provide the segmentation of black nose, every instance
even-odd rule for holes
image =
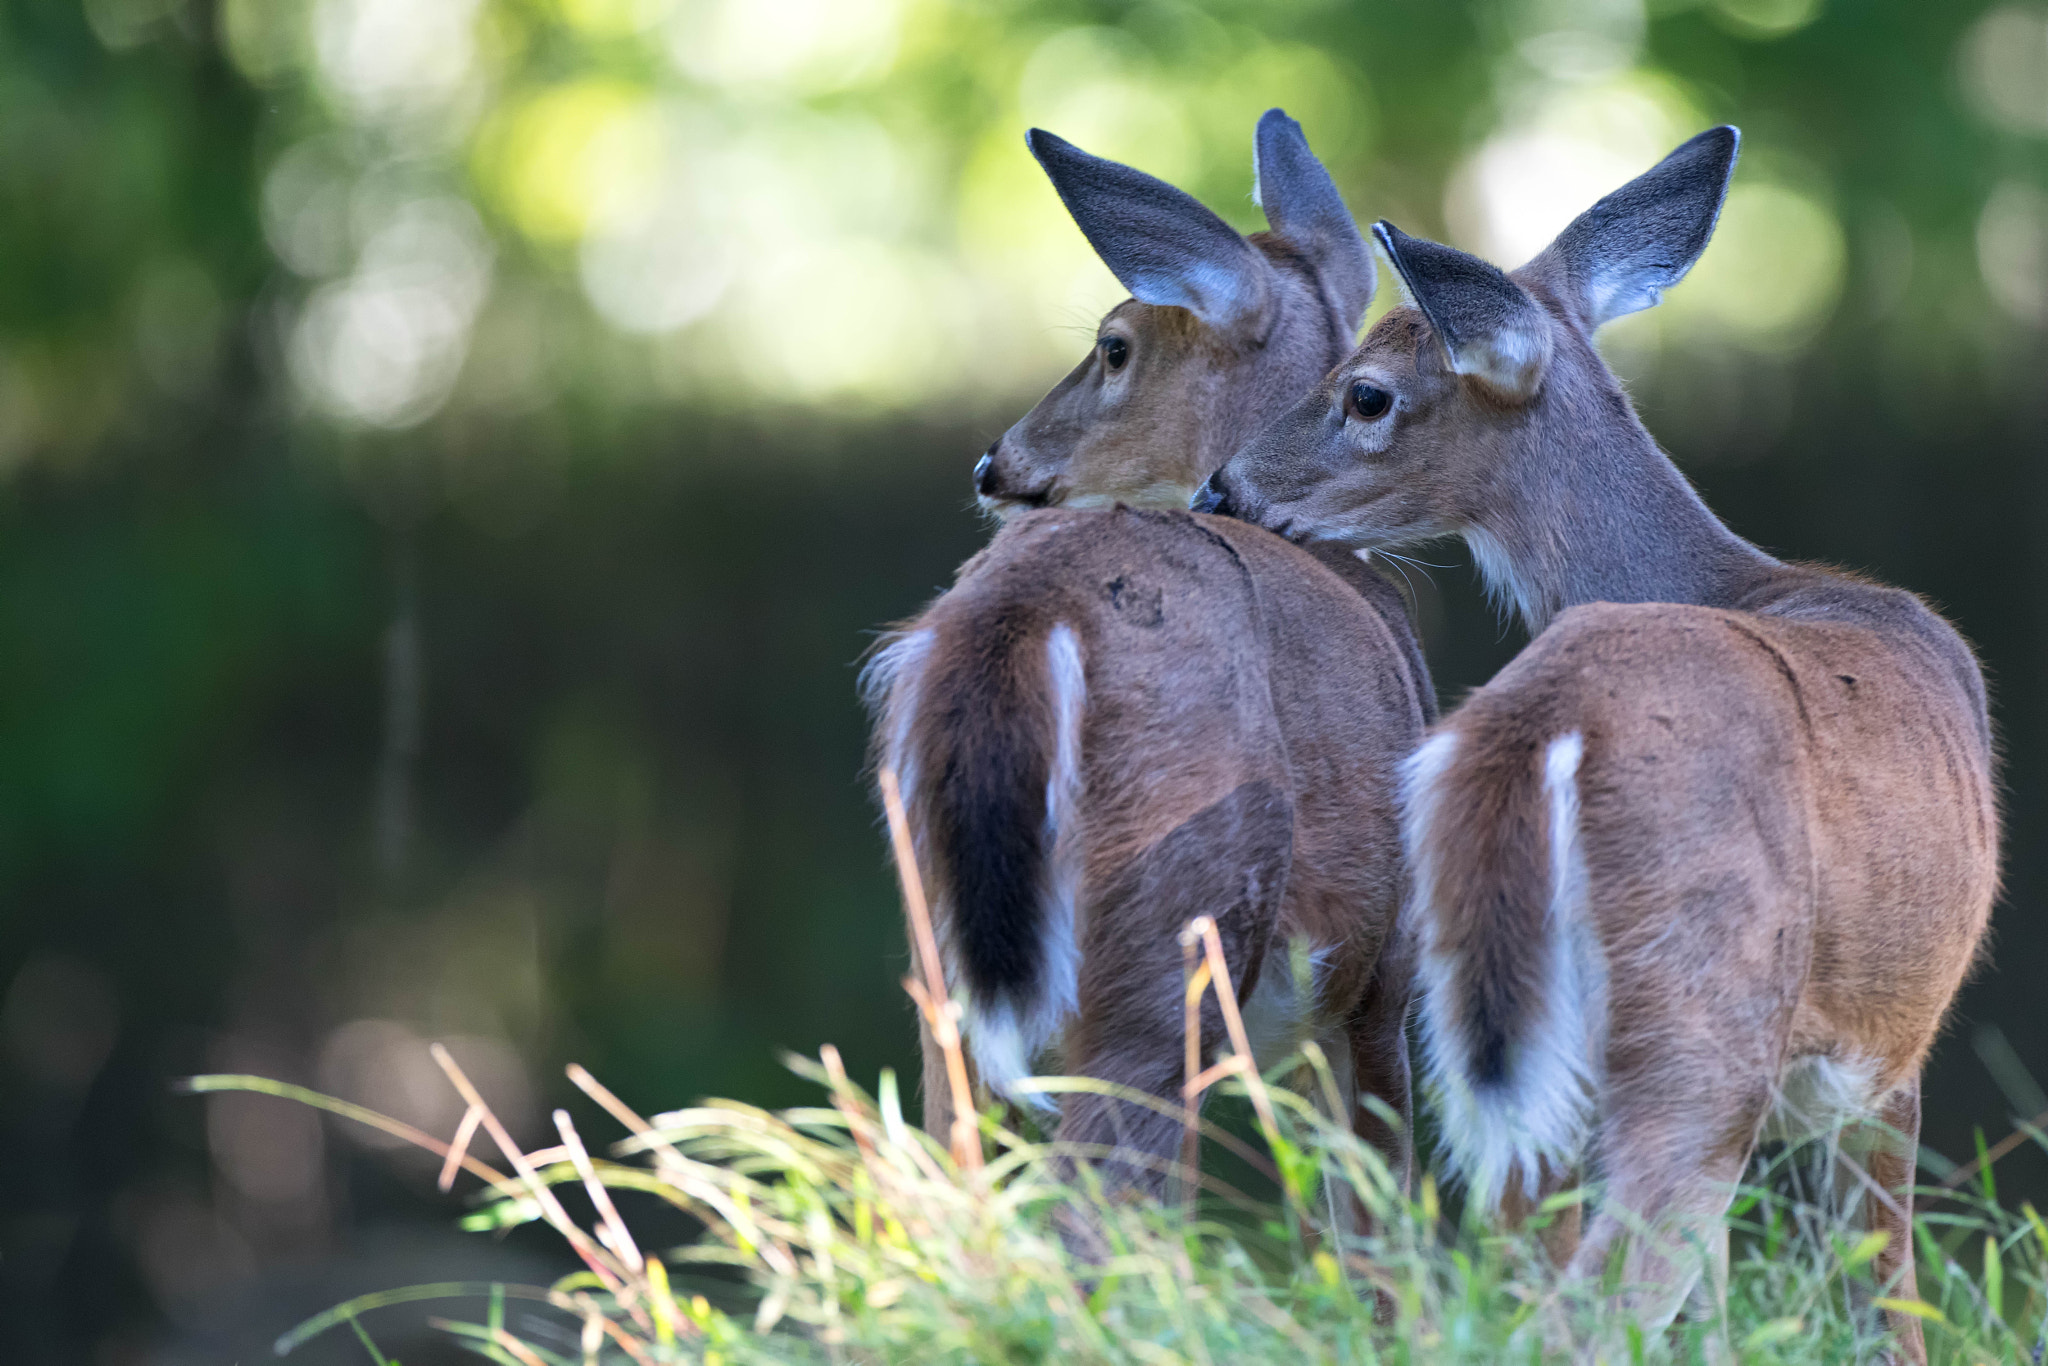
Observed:
[[[973,477],[975,490],[978,495],[987,496],[992,493],[993,477],[993,458],[1001,441],[992,444],[979,460],[974,468]]]
[[[1230,516],[1235,515],[1229,494],[1220,481],[1220,476],[1212,475],[1195,493],[1190,501],[1190,511]]]

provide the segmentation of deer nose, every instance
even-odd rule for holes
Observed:
[[[974,488],[978,495],[989,496],[993,490],[993,459],[1000,441],[990,446],[980,458],[974,468],[973,475]]]
[[[1221,483],[1219,475],[1212,475],[1198,489],[1190,500],[1190,511],[1229,516],[1234,514],[1229,495]]]

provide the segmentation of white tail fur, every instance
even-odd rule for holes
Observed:
[[[1422,1020],[1427,1068],[1439,1096],[1445,1153],[1483,1207],[1493,1209],[1512,1181],[1533,1197],[1544,1162],[1562,1170],[1578,1162],[1589,1132],[1605,1027],[1605,973],[1599,944],[1586,915],[1586,871],[1579,839],[1578,771],[1584,743],[1576,730],[1554,738],[1545,749],[1542,777],[1549,831],[1550,896],[1544,931],[1545,984],[1526,1036],[1517,1042],[1505,1085],[1475,1086],[1469,1041],[1459,1023],[1456,962],[1437,945],[1432,905],[1437,883],[1428,832],[1440,806],[1439,782],[1456,755],[1457,735],[1445,730],[1427,741],[1408,762],[1404,774],[1405,839],[1415,875],[1411,916],[1421,949]]]
[[[1025,1004],[964,1000],[966,1039],[980,1077],[995,1093],[1049,1110],[1057,1108],[1050,1096],[1016,1091],[1017,1084],[1032,1074],[1033,1061],[1049,1045],[1076,1008],[1079,954],[1075,910],[1080,864],[1077,811],[1081,788],[1081,731],[1087,684],[1077,634],[1066,623],[1057,623],[1048,634],[1046,646],[1055,731],[1046,795],[1048,865],[1044,871],[1041,970],[1036,998]],[[949,960],[949,977],[964,997],[964,974]]]

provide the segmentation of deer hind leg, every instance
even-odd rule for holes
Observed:
[[[1395,1194],[1406,1197],[1413,1183],[1412,1082],[1406,1034],[1412,968],[1391,943],[1384,950],[1365,995],[1339,1035],[1319,1039],[1338,1082],[1343,1113],[1332,1118],[1349,1123],[1356,1136],[1375,1149],[1385,1161]],[[1341,1247],[1345,1238],[1360,1238],[1372,1234],[1377,1222],[1365,1192],[1357,1189],[1342,1166],[1333,1163],[1325,1173],[1325,1197],[1330,1225]],[[1377,1316],[1381,1323],[1391,1322],[1396,1306],[1390,1291],[1379,1290]],[[1395,1115],[1393,1123],[1369,1101],[1376,1099]]]
[[[1889,1236],[1870,1266],[1877,1294],[1904,1300],[1918,1299],[1912,1235],[1913,1189],[1920,1121],[1919,1081],[1917,1075],[1880,1102],[1873,1124],[1861,1125],[1840,1160],[1844,1169],[1838,1175],[1844,1212],[1858,1215],[1852,1223]],[[1912,1316],[1886,1310],[1885,1318],[1894,1340],[1893,1360],[1923,1366],[1927,1359],[1922,1323]],[[1849,1165],[1861,1160],[1860,1171]]]
[[[1400,1192],[1408,1193],[1413,1181],[1412,1082],[1406,1027],[1411,997],[1412,965],[1397,944],[1388,944],[1349,1031],[1349,1052],[1354,1086],[1352,1124],[1355,1134],[1383,1155]],[[1397,1117],[1392,1124],[1367,1101],[1375,1097]]]
[[[1613,1286],[1607,1305],[1647,1334],[1663,1331],[1689,1302],[1707,1317],[1719,1318],[1724,1304],[1728,1250],[1725,1217],[1751,1153],[1769,1092],[1766,1084],[1746,1085],[1742,1076],[1715,1075],[1714,1059],[1694,1056],[1656,1073],[1612,1083],[1599,1146],[1606,1182],[1601,1202],[1567,1268],[1571,1278]]]
[[[1355,1134],[1385,1158],[1394,1193],[1405,1198],[1412,1187],[1413,1163],[1409,1126],[1411,1116],[1410,1075],[1405,1035],[1406,971],[1383,984],[1385,958],[1357,1014],[1342,1030],[1318,1040],[1329,1061],[1343,1110],[1331,1119],[1350,1124]],[[1323,1192],[1330,1235],[1340,1257],[1374,1232],[1377,1222],[1372,1204],[1350,1177],[1350,1164],[1329,1163],[1323,1174]],[[1390,1287],[1374,1282],[1375,1321],[1384,1326],[1392,1324],[1398,1312],[1398,1302]],[[1366,1102],[1374,1096],[1394,1111],[1398,1122],[1392,1123]],[[1359,1264],[1347,1259],[1345,1265],[1355,1270]]]
[[[1235,989],[1247,996],[1265,961],[1291,851],[1291,812],[1276,786],[1256,781],[1244,783],[1161,838],[1086,902],[1076,1017],[1069,1031],[1066,1060],[1071,1071],[1153,1099],[1156,1105],[1086,1092],[1064,1095],[1057,1141],[1070,1156],[1095,1163],[1106,1188],[1121,1194],[1164,1195],[1177,1162],[1183,1130],[1179,1110],[1185,1058],[1185,998],[1180,930],[1189,919],[1204,914],[1215,917]],[[1212,993],[1201,1012],[1201,1056],[1210,1060],[1225,1037],[1222,1016]]]

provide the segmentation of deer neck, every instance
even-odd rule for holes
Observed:
[[[1581,422],[1553,423],[1514,464],[1520,479],[1507,498],[1495,500],[1464,533],[1489,592],[1501,606],[1515,609],[1533,636],[1565,608],[1592,602],[1662,602],[1731,606],[1780,564],[1724,526],[1648,434],[1617,392],[1614,396],[1627,420],[1604,432]]]

